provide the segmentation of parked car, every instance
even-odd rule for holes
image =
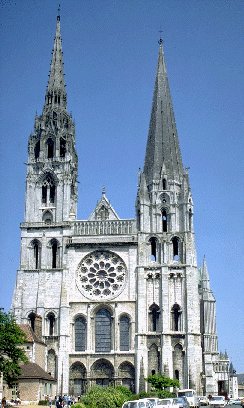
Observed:
[[[173,402],[173,398],[168,398],[166,399],[159,399],[157,405],[153,408],[175,408]]]
[[[209,405],[209,400],[207,396],[201,396],[199,397],[200,405],[205,406]]]
[[[240,398],[239,398],[232,400],[230,403],[230,405],[241,405],[242,399]]]
[[[142,400],[138,400],[128,401],[123,404],[122,408],[152,408],[152,403],[149,401],[144,399]]]
[[[153,407],[154,407],[158,404],[159,398],[157,397],[150,397],[146,398],[146,399],[151,402]]]
[[[173,401],[173,405],[177,408],[189,408],[189,404],[186,398],[187,397],[177,397],[179,398],[174,398]]]
[[[209,405],[212,407],[225,407],[225,406],[227,403],[227,401],[226,401],[224,396],[213,396],[209,402]]]
[[[201,406],[200,405],[199,399],[196,393],[196,390],[192,389],[182,389],[178,391],[178,397],[186,397],[187,400],[191,408],[194,407],[196,408]]]

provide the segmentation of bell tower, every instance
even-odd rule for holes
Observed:
[[[43,222],[47,224],[58,223],[71,220],[76,218],[77,208],[77,174],[78,160],[75,148],[75,126],[72,119],[72,115],[67,113],[67,97],[65,86],[63,67],[63,59],[62,44],[60,30],[60,15],[58,15],[49,79],[45,97],[44,107],[41,115],[35,117],[34,132],[30,135],[28,145],[28,157],[26,183],[26,197],[25,222]]]
[[[200,389],[201,353],[200,310],[198,288],[198,275],[193,224],[193,203],[187,170],[183,166],[164,57],[161,38],[159,44],[159,53],[146,152],[143,172],[139,171],[139,184],[136,203],[138,234],[137,303],[137,314],[140,318],[137,323],[137,354],[138,364],[144,374],[138,373],[138,384],[140,384],[139,377],[158,372],[179,380],[181,387]]]

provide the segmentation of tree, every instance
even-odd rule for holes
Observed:
[[[22,362],[27,363],[28,359],[21,345],[23,345],[26,340],[26,335],[20,328],[16,322],[14,316],[9,313],[4,312],[0,309],[0,370],[3,374],[3,378],[10,388],[16,381],[21,373],[20,365]]]
[[[179,381],[175,379],[171,379],[168,377],[163,376],[165,375],[159,374],[155,374],[153,375],[149,375],[148,378],[145,378],[146,381],[150,383],[157,393],[159,397],[168,397],[170,396],[166,394],[170,393],[165,389],[169,389],[170,387],[179,388]]]

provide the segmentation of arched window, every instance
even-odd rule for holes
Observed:
[[[39,140],[36,144],[34,149],[35,159],[39,158],[40,150],[40,142]]]
[[[34,262],[33,263],[34,269],[39,269],[40,267],[40,255],[41,249],[39,241],[35,239],[32,243],[33,249],[33,258]]]
[[[49,336],[53,336],[54,335],[55,327],[55,319],[56,321],[54,313],[50,312],[47,317],[48,325],[48,330]]]
[[[149,307],[149,331],[152,331],[157,332],[159,329],[159,318],[160,310],[159,306],[154,303]]]
[[[166,179],[163,179],[163,190],[166,190],[167,186],[167,184]]]
[[[179,305],[177,304],[175,304],[172,308],[171,312],[172,314],[172,330],[175,331],[180,331],[181,329],[181,310]]]
[[[192,231],[192,211],[193,210],[189,209],[189,231]]]
[[[53,239],[51,241],[51,246],[52,262],[52,268],[57,268],[58,266],[58,244],[57,240]]]
[[[43,185],[45,186],[42,186],[42,203],[47,203],[47,185]]]
[[[86,334],[87,326],[85,318],[80,316],[81,317],[77,317],[75,321],[75,351],[85,351],[86,349]]]
[[[51,224],[52,222],[52,213],[51,215],[50,211],[46,211],[43,215],[42,219],[45,224]]]
[[[149,240],[149,241],[151,244],[151,261],[157,261],[157,242],[158,244],[157,238],[153,237],[152,236]]]
[[[112,320],[110,312],[106,309],[101,309],[96,313],[95,326],[95,351],[98,352],[110,352],[111,350],[111,326]]]
[[[162,212],[162,220],[163,232],[167,232],[167,214],[165,208]]]
[[[177,237],[175,237],[172,239],[173,249],[173,259],[175,260],[179,260],[179,241]]]
[[[126,316],[122,316],[120,319],[120,350],[123,351],[128,351],[130,347],[130,321],[128,317]]]
[[[62,138],[60,138],[60,157],[65,157],[66,151],[66,141]]]
[[[53,115],[53,125],[56,129],[57,125],[57,114],[54,110]],[[57,103],[57,95],[55,95],[55,103]]]
[[[57,378],[57,357],[54,350],[50,349],[47,354],[47,371],[53,378]]]
[[[55,182],[52,174],[47,174],[43,182],[42,189],[42,203],[45,204],[51,204],[55,203],[56,189]]]
[[[33,331],[35,331],[35,322],[36,316],[34,312],[32,312],[28,315],[28,319],[30,323],[30,325]]]
[[[47,141],[47,157],[49,158],[53,158],[54,156],[54,142],[50,137]]]

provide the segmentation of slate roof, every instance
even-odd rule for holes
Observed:
[[[241,374],[236,374],[238,380],[238,384],[240,385],[244,385],[244,373],[239,373]]]
[[[26,363],[28,364],[23,364],[21,367],[21,374],[19,378],[20,380],[27,379],[40,379],[53,382],[56,382],[56,379],[55,379],[49,374],[41,368],[38,364],[34,363]]]

